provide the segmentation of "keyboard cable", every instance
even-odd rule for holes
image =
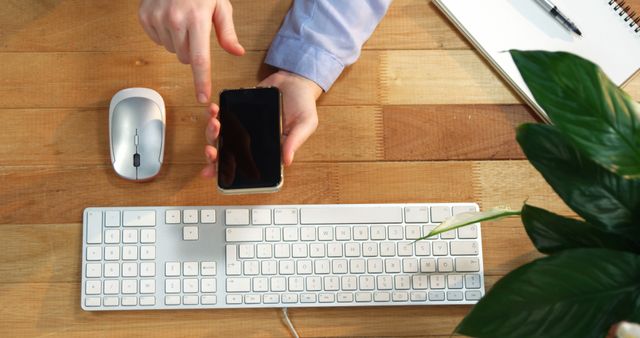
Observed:
[[[299,338],[299,336],[297,332],[288,315],[288,308],[284,307],[282,310],[283,318],[293,337],[295,338]]]

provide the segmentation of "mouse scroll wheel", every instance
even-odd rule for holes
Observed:
[[[140,165],[140,155],[141,154],[137,153],[133,155],[133,163],[134,167],[139,167]]]

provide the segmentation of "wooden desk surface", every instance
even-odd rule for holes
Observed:
[[[86,313],[80,309],[81,221],[83,208],[92,206],[199,205],[317,203],[359,203],[476,201],[484,208],[505,204],[517,208],[525,201],[569,215],[569,211],[525,159],[514,140],[514,128],[520,123],[533,121],[532,114],[427,0],[396,0],[356,63],[319,102],[319,129],[297,154],[295,164],[286,170],[286,183],[281,193],[255,196],[224,197],[216,193],[214,183],[197,177],[203,163],[204,109],[195,101],[190,70],[162,48],[151,43],[137,23],[137,1],[33,0],[5,0],[0,17],[0,236],[0,336],[118,336],[145,335],[159,337],[195,336],[288,337],[278,309]],[[166,159],[160,176],[153,183],[137,184],[118,179],[110,166],[107,121],[109,100],[117,90],[135,86],[153,87],[163,95],[168,106]],[[291,318],[302,336],[415,336],[446,337],[470,308],[466,306],[291,309]],[[238,1],[234,3],[236,28],[248,54],[238,59],[213,46],[213,93],[225,88],[255,85],[269,70],[260,63],[291,2],[287,1]],[[509,271],[537,256],[517,218],[483,225],[484,258],[487,288]],[[626,86],[634,98],[640,98],[640,78]],[[640,0],[631,1],[639,9]]]

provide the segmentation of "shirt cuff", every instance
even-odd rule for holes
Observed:
[[[336,80],[344,69],[344,65],[331,53],[314,45],[301,40],[278,35],[276,35],[268,52],[265,63],[278,68],[297,74],[315,82],[326,92]]]

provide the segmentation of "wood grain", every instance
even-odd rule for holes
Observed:
[[[145,34],[137,20],[138,2],[126,0],[109,1],[57,0],[46,1],[26,0],[13,0],[6,3],[0,16],[0,52],[63,51],[156,51],[164,48],[155,45]],[[427,0],[407,0],[393,2],[384,20],[364,48],[369,49],[469,49],[469,47],[433,5]],[[234,0],[234,21],[239,40],[246,49],[252,51],[264,51],[268,48],[273,37],[277,32],[292,1],[276,0],[253,1],[249,0]],[[220,50],[213,35],[212,40],[213,49]]]
[[[526,122],[534,122],[531,111],[523,106],[471,105],[432,105],[426,106],[414,105],[384,107],[385,158],[389,160],[433,160],[476,159],[521,159],[525,157],[515,141],[515,127]]]
[[[289,337],[278,309],[187,311],[138,311],[91,313],[79,309],[83,208],[91,206],[196,205],[233,205],[311,203],[358,203],[475,201],[484,209],[504,204],[519,209],[524,201],[569,216],[575,216],[524,158],[514,139],[514,126],[534,120],[528,109],[428,0],[395,0],[356,64],[347,68],[335,85],[318,102],[320,126],[296,155],[296,162],[285,171],[285,188],[275,195],[223,196],[216,192],[214,182],[201,179],[204,113],[195,100],[190,69],[146,36],[136,19],[137,0],[6,0],[0,13],[0,119],[4,124],[0,137],[0,260],[0,336],[109,337],[154,336]],[[168,106],[166,161],[159,177],[151,183],[139,184],[118,179],[110,167],[107,122],[109,100],[117,90],[137,85],[160,91]],[[303,337],[394,336],[447,337],[471,307],[464,306],[290,309],[291,318]],[[226,88],[254,86],[273,70],[261,62],[292,1],[233,0],[237,33],[248,54],[234,58],[221,50],[212,36],[213,93]],[[518,218],[482,224],[485,283],[488,288],[511,270],[538,257]],[[625,88],[636,99],[640,99],[640,77],[636,77]],[[640,9],[640,0],[631,0],[631,5]]]

